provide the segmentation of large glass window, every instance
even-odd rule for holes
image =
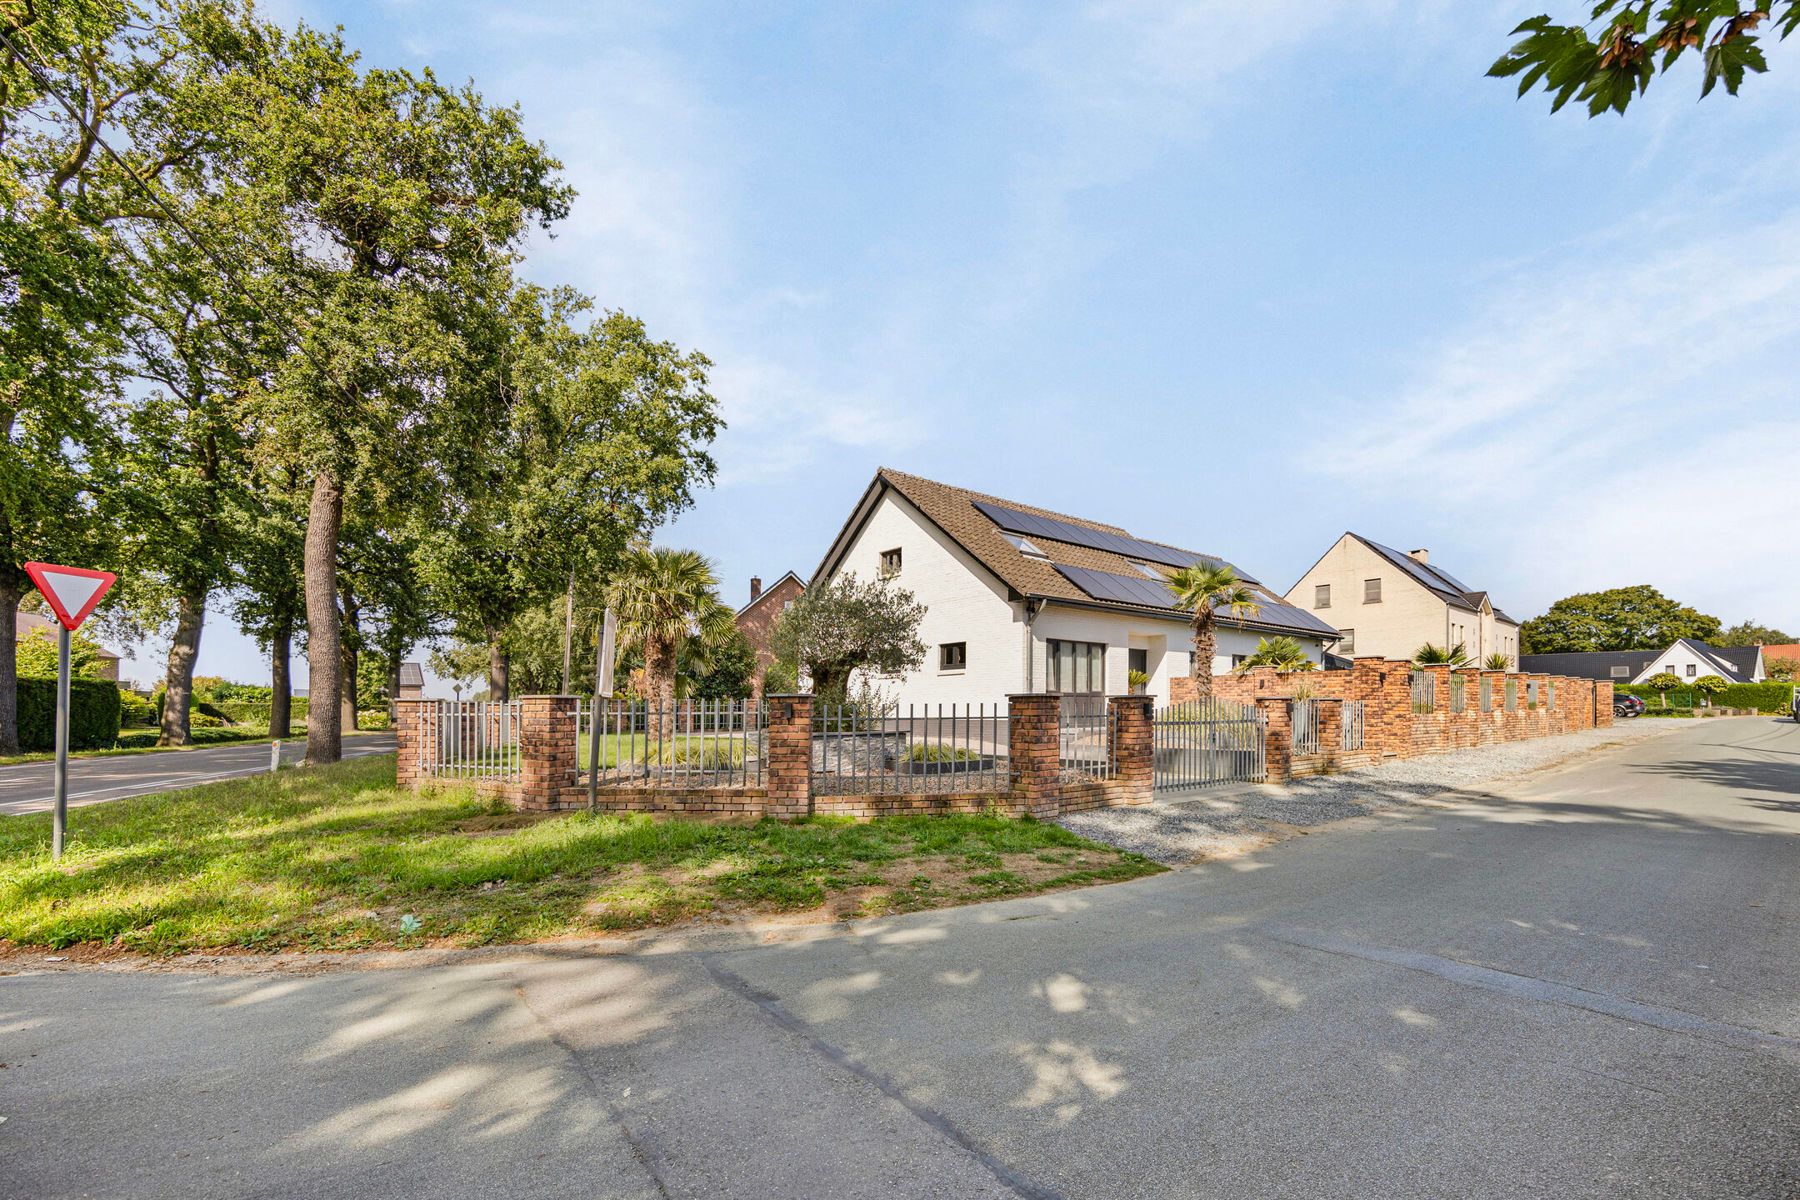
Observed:
[[[1050,692],[1069,694],[1102,693],[1105,688],[1104,669],[1105,645],[1100,643],[1075,642],[1050,639],[1047,643],[1047,681]]]

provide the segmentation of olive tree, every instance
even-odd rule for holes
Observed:
[[[794,661],[810,677],[813,694],[840,702],[847,696],[852,676],[858,672],[891,680],[920,667],[927,651],[917,632],[926,610],[910,592],[886,580],[862,581],[849,572],[831,581],[808,587],[777,620],[770,643],[777,659]]]

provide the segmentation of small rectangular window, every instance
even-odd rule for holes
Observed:
[[[1315,588],[1314,609],[1322,609],[1329,608],[1331,604],[1331,589],[1329,584],[1317,584]]]
[[[1381,578],[1373,578],[1364,580],[1364,603],[1378,603],[1382,601]]]
[[[1614,678],[1628,678],[1630,673],[1628,666],[1615,666],[1611,668],[1611,676]]]
[[[1697,669],[1696,664],[1689,663],[1686,667],[1686,675],[1689,677],[1694,677],[1697,673]]]
[[[960,671],[965,669],[967,664],[966,647],[966,642],[956,642],[940,644],[940,671]]]
[[[902,551],[899,547],[882,551],[880,557],[880,576],[885,579],[895,577],[900,573],[902,564]]]
[[[1345,656],[1353,655],[1355,648],[1355,631],[1352,627],[1340,630],[1342,636],[1336,649],[1336,653]]]

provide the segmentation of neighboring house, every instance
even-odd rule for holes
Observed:
[[[1693,639],[1680,639],[1664,650],[1651,650],[1560,653],[1521,656],[1521,670],[1640,685],[1653,676],[1667,671],[1685,683],[1709,675],[1718,675],[1733,683],[1762,682],[1765,678],[1764,647],[1714,647]]]
[[[777,659],[771,646],[774,627],[781,614],[804,592],[805,585],[793,571],[789,571],[765,591],[759,576],[750,578],[750,599],[736,614],[736,624],[755,650],[757,666],[752,685],[752,694],[757,697],[763,696],[767,672]]]
[[[397,700],[413,700],[423,698],[424,676],[421,665],[416,662],[402,662],[399,668],[397,682]]]
[[[1176,609],[1165,579],[1177,567],[1222,559],[1135,537],[1124,530],[882,468],[864,493],[812,577],[815,584],[850,572],[863,579],[889,578],[913,594],[926,610],[919,632],[928,652],[923,667],[883,689],[903,703],[1001,703],[1011,693],[1124,694],[1131,669],[1149,676],[1148,691],[1166,703],[1171,679],[1190,672],[1192,641],[1189,615]],[[1214,673],[1225,674],[1263,638],[1284,635],[1297,639],[1316,662],[1339,637],[1329,624],[1285,602],[1243,571],[1238,572],[1261,602],[1256,617],[1219,617]]]
[[[1794,644],[1760,646],[1765,673],[1777,661],[1785,660],[1800,668],[1800,643]]]
[[[1518,669],[1519,623],[1494,605],[1487,591],[1472,589],[1440,566],[1432,564],[1427,549],[1400,552],[1348,531],[1286,592],[1287,603],[1304,609],[1340,630],[1344,638],[1334,651],[1344,657],[1371,656],[1407,660],[1425,643],[1449,647],[1461,644],[1473,665],[1496,653],[1505,653],[1513,669]]]
[[[20,609],[15,613],[15,634],[19,640],[39,629],[47,630],[49,636],[54,640],[57,626],[53,617]],[[119,680],[120,655],[102,647],[98,651],[98,678],[115,682]]]

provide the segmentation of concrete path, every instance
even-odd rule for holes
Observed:
[[[39,969],[0,979],[0,1196],[319,1197],[1794,1197],[1800,1185],[1800,727],[1788,721],[1705,723],[1483,793],[1357,819],[1244,857],[1114,887],[874,922],[842,935],[720,951],[614,953],[550,948],[426,969],[219,973]]]
[[[69,773],[70,806],[78,806],[194,786],[203,783],[268,771],[271,755],[269,742],[71,759]],[[47,811],[53,806],[53,762],[42,762],[0,767],[0,816]],[[392,733],[346,734],[343,749],[346,758],[394,752]],[[305,735],[284,741],[281,758],[285,766],[305,758]]]

